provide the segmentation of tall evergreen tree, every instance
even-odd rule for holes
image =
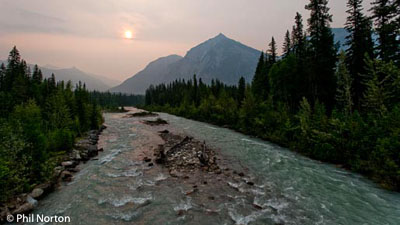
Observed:
[[[365,86],[363,82],[362,74],[365,74],[366,63],[365,62],[365,58],[366,54],[369,58],[373,58],[373,52],[374,46],[372,38],[372,26],[371,22],[368,17],[365,16],[362,11],[363,10],[362,5],[363,0],[348,0],[347,4],[348,8],[347,12],[349,15],[347,18],[346,26],[345,27],[349,34],[346,38],[347,40],[346,45],[350,47],[346,51],[346,61],[349,71],[352,75],[354,79],[353,85],[354,97],[354,101],[357,107],[361,106],[360,102],[363,96],[365,90]]]
[[[396,19],[398,15],[396,11],[396,4],[394,0],[376,0],[371,4],[373,5],[372,10],[374,20],[379,42],[378,49],[378,56],[383,60],[387,62],[392,61],[390,60],[400,63],[399,55],[400,47],[398,36],[400,35],[398,29],[398,25]]]
[[[332,22],[332,17],[329,13],[328,0],[310,0],[310,4],[306,5],[306,9],[310,11],[310,17],[308,21],[309,26],[308,29],[310,41],[309,59],[312,63],[311,67],[310,88],[308,98],[314,102],[318,99],[327,105],[328,108],[332,108],[334,103],[334,99],[336,87],[335,76],[335,70],[337,58],[337,50],[334,44],[334,38],[330,26],[330,22]]]
[[[20,70],[21,58],[20,54],[15,45],[11,51],[10,50],[9,56],[7,62],[7,68],[5,76],[5,86],[6,90],[11,90],[15,79],[20,74]]]
[[[295,18],[295,25],[293,26],[292,39],[293,50],[296,54],[298,56],[303,57],[304,55],[306,46],[305,45],[306,41],[304,33],[304,29],[302,16],[301,14],[297,12]]]
[[[291,52],[291,47],[292,43],[289,30],[288,29],[285,35],[285,38],[283,46],[283,54],[286,58]]]
[[[269,57],[270,58],[268,58],[271,65],[275,63],[276,63],[277,55],[277,51],[276,42],[273,36],[272,39],[269,45],[269,51],[268,49]]]
[[[264,54],[262,51],[256,68],[255,74],[253,78],[252,85],[252,90],[253,94],[257,99],[262,101],[262,100],[266,99],[267,93],[268,81],[268,77],[265,70],[265,66],[266,62],[264,58]]]
[[[5,90],[5,79],[6,69],[4,63],[2,63],[0,67],[0,92]]]
[[[32,76],[32,79],[34,83],[41,83],[43,79],[43,76],[41,71],[38,66],[39,65],[35,65],[34,68]]]
[[[245,96],[245,92],[246,86],[244,77],[242,77],[239,79],[238,86],[237,103],[237,105],[240,107],[241,106]]]
[[[337,85],[336,100],[338,104],[345,112],[348,116],[352,111],[353,103],[352,90],[351,92],[352,86],[352,84],[353,80],[347,68],[346,61],[346,57],[345,52],[342,51],[339,58],[339,62],[336,74],[337,81]]]

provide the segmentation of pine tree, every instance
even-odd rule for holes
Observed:
[[[339,106],[344,109],[345,113],[348,115],[352,112],[353,102],[351,89],[353,80],[347,68],[346,63],[346,56],[345,52],[342,51],[339,58],[339,63],[338,68],[336,73],[337,83],[336,100]]]
[[[347,18],[346,27],[345,27],[349,34],[346,38],[347,40],[346,45],[350,47],[346,51],[346,61],[349,71],[354,78],[353,88],[354,92],[354,100],[357,106],[361,106],[360,102],[363,96],[364,90],[365,92],[365,87],[362,81],[362,74],[365,74],[365,69],[366,65],[364,60],[366,55],[370,58],[373,58],[373,52],[374,46],[372,38],[372,26],[371,22],[362,12],[362,0],[348,0],[347,7],[350,8],[346,11],[349,15]]]
[[[239,79],[238,88],[237,101],[237,105],[240,107],[241,106],[245,96],[245,90],[246,86],[244,77],[242,77]]]
[[[5,91],[5,79],[6,69],[4,63],[2,63],[0,67],[0,92],[3,91]]]
[[[373,4],[372,11],[379,42],[378,49],[378,54],[379,58],[387,62],[392,61],[390,60],[400,63],[399,55],[400,47],[398,38],[399,34],[398,25],[395,18],[399,16],[396,11],[396,3],[392,0],[376,0],[371,4]]]
[[[267,76],[265,72],[265,63],[264,54],[262,51],[256,68],[255,74],[253,78],[252,85],[252,90],[253,94],[257,99],[262,101],[265,97],[267,92],[266,93],[267,84],[268,86],[267,80]]]
[[[295,18],[295,24],[293,27],[292,36],[292,40],[293,50],[296,54],[297,56],[302,57],[304,56],[306,46],[305,45],[306,41],[303,28],[303,21],[302,16],[301,14],[297,12]]]
[[[193,79],[193,101],[195,104],[195,106],[198,106],[200,104],[198,94],[198,85],[197,81],[196,74],[194,74]]]
[[[272,39],[269,45],[269,51],[268,49],[269,56],[268,60],[271,66],[272,65],[275,63],[276,63],[277,54],[277,50],[276,43],[274,37],[272,37]]]
[[[15,45],[11,51],[10,51],[7,63],[7,68],[4,80],[6,90],[9,91],[12,89],[14,81],[19,74],[20,72],[21,57],[19,52]]]
[[[310,17],[308,21],[309,26],[308,29],[310,41],[310,47],[308,55],[309,61],[312,62],[309,81],[310,81],[309,99],[314,103],[318,99],[324,103],[330,110],[333,106],[336,87],[335,76],[335,70],[337,57],[337,50],[334,44],[334,38],[330,26],[330,22],[332,22],[332,17],[329,13],[328,0],[310,0],[310,4],[306,5],[306,9],[310,11]]]
[[[381,115],[385,114],[387,111],[387,105],[388,101],[391,97],[390,89],[387,86],[387,82],[390,75],[382,75],[379,70],[380,66],[378,65],[380,61],[367,58],[366,63],[367,61],[367,72],[365,82],[366,86],[366,90],[364,94],[364,98],[363,105],[369,112],[373,112],[378,113]]]
[[[288,29],[285,35],[285,40],[283,46],[283,53],[284,57],[287,57],[291,52],[291,46],[292,44],[289,30]]]
[[[39,65],[35,65],[34,68],[34,70],[32,75],[32,79],[34,83],[38,84],[42,82],[43,78],[42,72],[41,71],[38,66]]]

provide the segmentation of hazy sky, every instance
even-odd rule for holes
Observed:
[[[306,19],[309,13],[303,8],[309,0],[0,0],[0,59],[5,59],[12,46],[16,45],[28,63],[47,64],[63,68],[75,66],[87,72],[101,75],[118,80],[123,80],[131,76],[143,68],[149,62],[159,57],[174,54],[184,55],[190,48],[222,32],[227,36],[259,50],[265,50],[268,43],[273,35],[281,46],[285,31],[292,28],[295,12],[300,11]],[[346,0],[330,0],[330,6],[334,21],[331,27],[342,27],[346,17]],[[128,40],[123,37],[126,30],[132,30],[134,39]],[[365,8],[369,9],[371,0],[365,0]]]

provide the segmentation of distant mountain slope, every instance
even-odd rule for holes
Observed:
[[[346,50],[348,47],[346,45],[346,38],[348,35],[349,34],[347,30],[343,28],[332,28],[332,32],[334,35],[334,41],[335,43],[339,42],[341,51],[342,50]]]
[[[54,73],[57,81],[63,80],[66,81],[70,80],[74,84],[78,83],[80,81],[86,84],[86,87],[90,90],[106,91],[107,90],[112,86],[110,85],[105,83],[98,78],[93,75],[84,72],[74,67],[73,68],[59,69],[51,69],[43,67],[41,67],[42,72],[45,78],[50,77],[52,73]]]
[[[120,82],[111,79],[96,75],[93,75],[82,71],[74,67],[61,69],[51,66],[51,68],[43,67],[39,66],[42,71],[44,78],[50,77],[52,73],[54,73],[57,81],[63,80],[66,81],[72,80],[71,81],[74,85],[80,81],[86,84],[86,87],[90,90],[106,91],[113,86],[118,84]],[[5,61],[1,61],[0,59],[0,63],[8,63]],[[31,68],[34,66],[30,64]]]
[[[130,93],[141,94],[145,93],[146,89],[152,84],[157,84],[161,82],[167,74],[169,70],[168,69],[170,65],[182,59],[182,57],[177,55],[172,55],[160,58],[150,63],[141,71],[132,77],[128,79],[118,86],[109,90],[112,92]]]
[[[218,79],[228,84],[236,84],[241,76],[244,76],[247,81],[251,80],[261,51],[254,49],[228,38],[222,34],[219,35],[202,43],[188,51],[184,58],[175,55],[162,58],[152,62],[142,71],[125,81],[120,85],[111,89],[112,92],[117,92],[143,94],[150,84],[169,83],[179,78],[190,79],[195,74],[205,82],[208,83],[213,79]]]
[[[332,31],[334,35],[335,41],[335,43],[339,42],[340,46],[340,49],[338,50],[347,50],[348,48],[348,46],[346,46],[346,37],[347,37],[349,33],[348,32],[345,28],[332,28]],[[373,34],[372,37],[375,44],[378,44],[378,36],[375,34]]]

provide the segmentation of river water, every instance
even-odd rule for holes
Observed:
[[[121,114],[105,114],[105,122],[108,127],[102,135],[100,141],[104,150],[97,159],[80,166],[81,171],[74,176],[74,180],[42,200],[33,214],[69,216],[72,224],[228,224],[293,224],[306,225],[310,224],[375,225],[400,225],[400,193],[385,191],[361,176],[341,169],[306,158],[279,146],[226,129],[166,114],[159,115],[171,124],[160,128],[154,128],[140,123],[141,118],[122,118]],[[200,203],[198,199],[182,194],[189,187],[178,180],[170,178],[167,170],[160,167],[150,167],[140,159],[140,155],[162,142],[157,133],[157,129],[166,129],[190,135],[199,140],[205,140],[207,144],[212,146],[228,159],[232,159],[232,168],[246,168],[246,173],[250,174],[256,182],[252,189],[242,184],[228,184],[241,191],[228,191],[222,188],[211,193],[219,198],[215,201],[208,201]],[[251,199],[242,194],[247,191],[254,193]],[[262,207],[263,209],[252,207],[252,203]]]

